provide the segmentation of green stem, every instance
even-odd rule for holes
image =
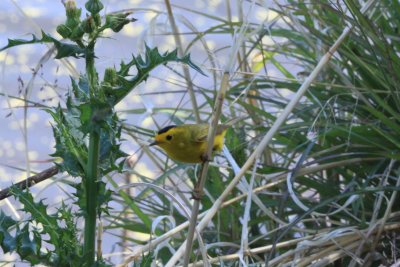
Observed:
[[[90,96],[93,98],[96,98],[97,88],[97,73],[95,68],[94,59],[94,49],[95,43],[96,42],[92,41],[88,44],[87,48],[88,54],[87,52],[86,63],[86,71],[89,87]]]
[[[97,209],[98,187],[97,181],[98,175],[98,164],[100,145],[100,135],[96,132],[93,131],[90,136],[89,151],[89,157],[87,169],[85,183],[86,201],[86,211],[84,235],[84,244],[85,266],[91,267],[94,263],[95,251],[96,222],[97,214]]]
[[[92,130],[89,137],[88,160],[85,179],[86,207],[85,218],[84,241],[84,266],[90,267],[94,265],[95,259],[95,246],[96,228],[97,210],[98,188],[97,180],[99,175],[98,172],[99,157],[100,151],[100,131]],[[97,93],[97,75],[94,64],[94,42],[91,42],[86,49],[92,53],[88,53],[86,60],[86,72],[89,84],[90,96],[92,98],[96,97]],[[92,109],[92,116],[94,115]]]

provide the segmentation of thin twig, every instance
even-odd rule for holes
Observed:
[[[22,181],[17,183],[12,186],[0,191],[0,200],[7,198],[11,195],[10,191],[12,187],[17,187],[21,189],[24,189],[32,186],[56,175],[59,171],[59,170],[58,166],[54,166],[52,167],[47,169],[33,176],[27,178]]]
[[[170,22],[174,37],[176,45],[177,45],[178,56],[180,57],[184,56],[183,49],[183,47],[178,28],[176,24],[175,19],[173,15],[171,5],[169,0],[165,0],[165,4],[167,8],[168,16]],[[189,70],[189,68],[185,65],[183,65],[183,70],[186,81],[187,82],[188,90],[190,97],[196,121],[196,123],[200,123],[201,122],[197,101],[195,96],[194,91],[192,80]]]
[[[102,259],[102,252],[103,230],[103,224],[101,220],[99,219],[98,227],[97,232],[97,259]]]
[[[250,213],[252,201],[252,194],[257,166],[257,162],[253,167],[253,172],[251,176],[249,185],[247,191],[248,193],[245,207],[244,214],[242,220],[242,227],[241,244],[240,249],[238,253],[239,254],[239,258],[244,267],[248,265],[244,257],[245,255],[244,251],[247,251],[249,248],[249,243],[248,236],[249,238],[248,230],[250,218]]]
[[[184,262],[183,266],[188,266],[192,248],[199,210],[201,197],[203,194],[205,182],[206,181],[209,163],[208,159],[202,163],[201,174],[199,180],[196,185],[194,189],[194,194],[196,195],[192,209],[186,245],[186,251],[184,257]],[[212,155],[213,146],[218,124],[219,118],[221,114],[223,102],[225,97],[225,94],[229,85],[229,73],[225,72],[223,76],[220,89],[215,103],[214,108],[211,124],[208,131],[207,148],[205,158],[210,159]],[[200,232],[199,230],[196,231]]]

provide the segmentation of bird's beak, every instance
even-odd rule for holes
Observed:
[[[149,146],[153,146],[158,144],[158,142],[156,141],[153,142],[149,144]]]
[[[149,146],[153,146],[158,145],[162,142],[158,139],[160,138],[156,135],[157,136],[154,136],[153,142],[149,144]]]

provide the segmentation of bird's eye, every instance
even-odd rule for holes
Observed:
[[[172,140],[172,135],[167,135],[166,138],[168,141]]]

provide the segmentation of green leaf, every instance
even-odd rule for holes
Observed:
[[[124,191],[120,189],[120,190],[117,191],[119,195],[124,201],[124,205],[125,205],[129,206],[132,210],[144,224],[146,228],[146,232],[150,231],[151,227],[151,223],[152,221],[150,217],[138,206],[137,202],[132,200],[130,196]],[[118,184],[111,178],[107,179],[116,190],[118,188]],[[138,225],[140,224],[134,224],[136,225],[134,226]]]
[[[0,49],[0,52],[12,47],[29,44],[46,43],[53,43],[57,49],[57,53],[55,57],[57,60],[62,58],[71,56],[77,58],[81,58],[86,56],[86,49],[82,48],[77,45],[61,42],[42,31],[42,38],[39,38],[32,34],[32,40],[14,39],[8,39],[8,44],[4,47]]]
[[[82,176],[85,170],[87,155],[87,150],[85,142],[85,134],[80,130],[81,126],[79,118],[80,114],[78,109],[72,107],[69,99],[66,104],[71,107],[65,115],[62,108],[58,106],[55,110],[45,109],[54,119],[55,123],[52,127],[53,129],[53,133],[56,143],[55,147],[56,151],[52,156],[62,158],[63,162],[59,166],[62,171],[67,171],[72,177]]]
[[[12,187],[11,190],[12,194],[24,205],[23,210],[31,214],[33,220],[43,225],[43,232],[48,234],[52,243],[56,246],[59,240],[58,222],[56,216],[48,214],[47,209],[47,205],[44,204],[42,200],[38,202],[35,202],[30,192],[21,190],[17,187]]]
[[[98,216],[101,216],[102,213],[109,215],[109,211],[107,211],[111,208],[108,205],[108,204],[111,200],[112,191],[107,188],[105,183],[101,181],[99,181],[98,184],[99,189],[98,192],[98,202],[97,200],[98,206],[98,213],[97,211]]]
[[[157,48],[150,49],[146,44],[144,58],[140,55],[136,57],[133,57],[131,61],[127,63],[121,62],[119,71],[117,71],[118,78],[118,86],[114,87],[113,89],[106,92],[112,105],[116,105],[120,101],[135,87],[142,82],[147,80],[150,72],[155,68],[160,65],[164,65],[170,62],[180,62],[185,64],[204,75],[206,74],[196,65],[190,60],[190,55],[187,55],[181,58],[177,56],[177,50],[160,54]],[[136,74],[133,78],[129,73],[132,67],[136,67]]]
[[[73,92],[75,97],[79,100],[83,102],[85,102],[89,100],[89,87],[87,77],[83,75],[82,74],[79,78],[79,82],[77,84],[76,81],[71,77],[70,76]]]
[[[98,100],[93,99],[88,102],[79,104],[75,107],[79,110],[80,116],[80,121],[82,132],[86,134],[93,130],[100,133],[102,128],[104,128],[104,124],[111,120],[112,111],[112,107],[108,104]]]
[[[38,264],[41,260],[35,255],[40,255],[40,253],[41,239],[36,237],[36,239],[32,240],[30,238],[29,224],[25,224],[25,225],[19,233],[17,233],[18,253],[21,257],[21,259],[29,260],[32,265]]]
[[[123,162],[117,163],[118,159],[127,155],[120,150],[119,139],[121,135],[121,125],[118,118],[109,102],[101,97],[97,98],[90,98],[88,82],[86,76],[81,75],[78,83],[72,79],[72,91],[74,95],[67,97],[66,110],[59,107],[54,110],[46,110],[54,118],[53,132],[56,143],[56,151],[53,156],[62,158],[63,162],[60,166],[61,170],[66,171],[71,175],[75,177],[80,176],[84,178],[88,155],[88,149],[85,140],[91,131],[97,131],[100,135],[100,176],[103,176],[112,171],[121,171]]]
[[[28,191],[24,191],[16,187],[12,187],[11,191],[20,202],[24,205],[22,210],[32,215],[22,229],[18,228],[18,223],[0,211],[0,228],[1,246],[4,252],[16,251],[20,255],[21,259],[27,260],[33,265],[40,263],[49,266],[79,266],[81,261],[82,251],[82,247],[78,239],[79,234],[76,225],[76,217],[71,213],[71,208],[68,208],[63,204],[54,215],[47,212],[48,208],[42,201],[34,202],[32,195]],[[53,247],[52,251],[41,250],[42,240],[45,235],[46,238],[45,242]],[[12,226],[16,226],[16,234],[14,238],[9,233]],[[38,224],[42,225],[40,230],[34,227]]]
[[[106,28],[108,28],[115,32],[118,32],[123,29],[124,26],[129,23],[133,21],[135,21],[135,19],[130,19],[126,18],[131,14],[131,12],[127,12],[125,13],[111,14],[106,16],[106,22],[104,26]]]
[[[9,230],[12,226],[16,226],[16,221],[14,220],[9,216],[5,215],[5,214],[1,209],[0,211],[0,243],[4,253],[7,253],[15,250],[16,248],[16,239],[10,234],[10,230]]]

